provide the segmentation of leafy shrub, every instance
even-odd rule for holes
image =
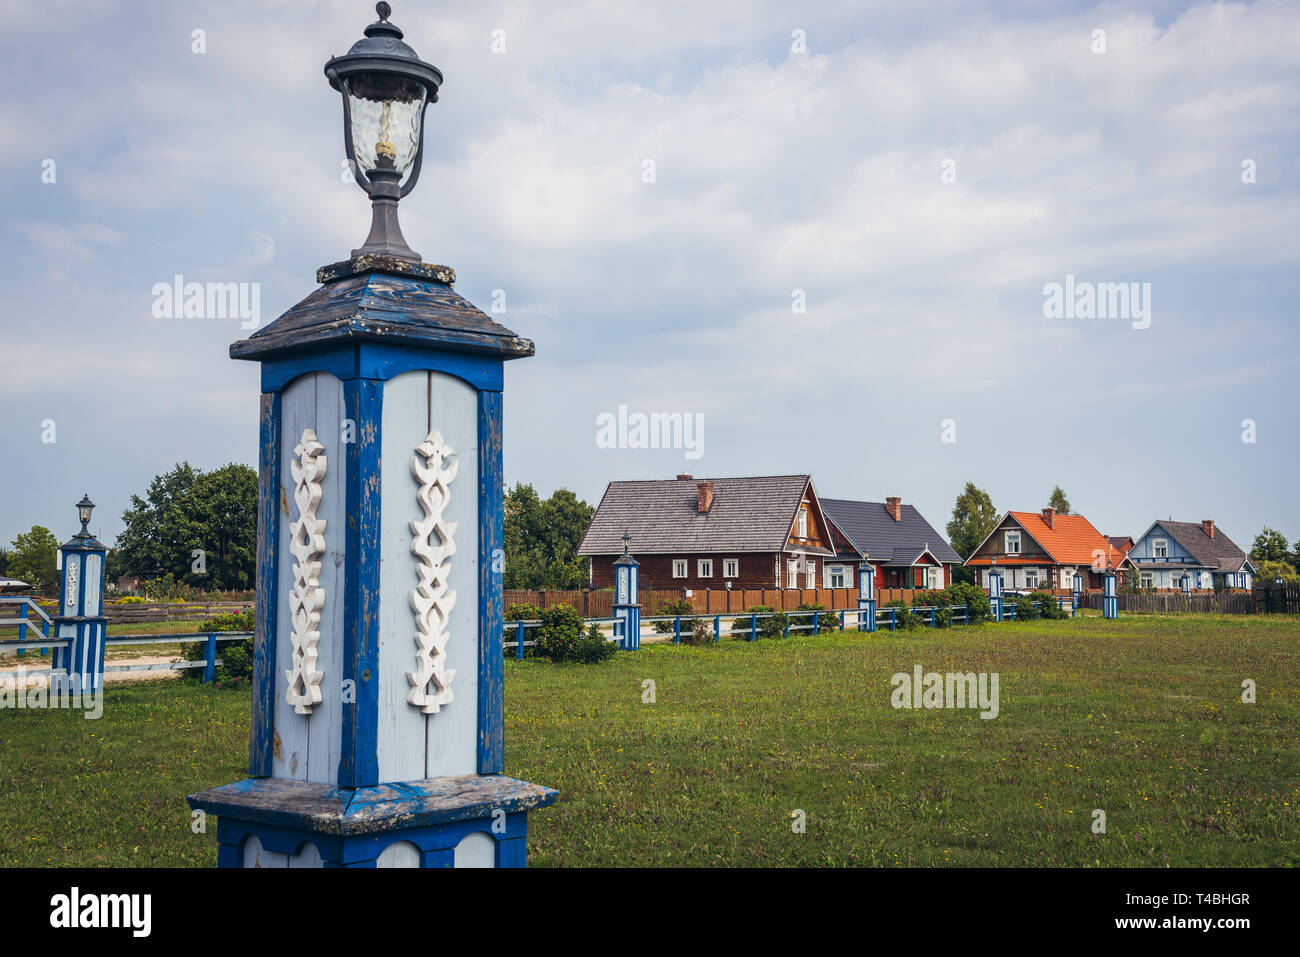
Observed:
[[[142,604],[147,603],[147,599],[139,596],[130,595],[118,598],[114,602],[114,604]]]
[[[822,603],[803,603],[798,606],[797,611],[816,611],[820,613],[817,617],[817,633],[835,632],[839,630],[839,614],[833,611],[828,611]],[[811,633],[811,628],[814,616],[808,615],[795,616],[791,625],[802,625],[805,633]]]
[[[1049,592],[1039,591],[1030,596],[1031,601],[1039,601],[1038,616],[1043,619],[1056,620],[1069,618],[1069,612],[1061,608],[1056,597]]]
[[[1029,621],[1037,619],[1039,615],[1037,610],[1034,606],[1034,601],[1030,596],[1018,595],[1014,596],[1007,596],[1007,600],[1015,607],[1015,621]]]
[[[543,624],[536,630],[536,653],[553,661],[571,661],[587,663],[596,663],[612,658],[616,649],[614,643],[606,641],[597,626],[585,626],[581,613],[566,604],[538,611],[538,616]]]
[[[247,687],[251,681],[253,671],[254,643],[252,637],[244,640],[217,643],[217,656],[223,661],[214,670],[214,683],[218,688],[238,688]],[[252,631],[255,627],[253,610],[243,612],[233,612],[214,616],[201,622],[198,630],[201,634]],[[205,640],[182,645],[181,659],[187,661],[205,661],[207,656],[207,644]],[[203,668],[191,668],[181,672],[181,680],[197,683],[202,681]]]
[[[684,624],[690,627],[684,627],[681,634],[681,642],[685,644],[698,645],[709,644],[713,642],[713,624],[712,619],[704,618],[697,618]]]
[[[969,624],[975,624],[985,622],[991,618],[991,607],[986,593],[978,585],[968,582],[958,582],[948,588],[947,593],[951,599],[949,603],[954,605],[963,604],[968,606]]]
[[[202,593],[198,588],[176,580],[170,572],[160,577],[146,580],[142,587],[146,598],[151,601],[165,603],[182,603],[200,600]]]
[[[775,612],[773,606],[755,605],[748,609],[749,614],[772,615],[768,618],[759,618],[757,622],[757,637],[762,638],[783,637],[788,619],[784,612]],[[753,637],[752,618],[748,615],[734,619],[731,626],[731,633],[733,637],[749,640]]]
[[[948,606],[954,603],[946,590],[926,590],[916,592],[911,603],[913,609],[926,608],[934,611],[915,612],[919,625],[928,626],[932,613],[934,618],[934,628],[948,628],[951,623],[952,613]]]
[[[918,627],[919,621],[917,616],[902,599],[894,599],[879,606],[883,609],[897,609],[897,623],[896,627],[900,630],[909,630]],[[878,616],[877,629],[888,628],[886,623],[889,616]]]
[[[656,614],[658,616],[686,616],[695,614],[693,603],[684,598],[664,603]],[[656,621],[652,623],[655,631],[661,634],[667,634],[674,632],[674,621]]]

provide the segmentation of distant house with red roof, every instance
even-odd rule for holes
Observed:
[[[987,589],[989,573],[995,565],[1002,572],[1004,588],[1010,590],[1033,590],[1039,588],[1071,589],[1075,573],[1083,576],[1084,589],[1101,589],[1106,568],[1120,570],[1127,562],[1126,554],[1093,526],[1084,516],[1060,514],[1050,507],[1039,512],[1009,511],[964,564],[975,570],[979,584]]]

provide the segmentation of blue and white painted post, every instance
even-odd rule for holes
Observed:
[[[1103,618],[1114,619],[1118,617],[1118,604],[1116,588],[1116,572],[1112,569],[1107,569],[1103,577]]]
[[[1191,592],[1191,587],[1192,581],[1190,573],[1184,572],[1184,573],[1181,579],[1181,587],[1184,595],[1190,596]]]
[[[1072,586],[1072,618],[1080,606],[1083,586],[1083,577],[1077,572],[1073,575]]]
[[[103,602],[106,547],[89,532],[88,525],[94,506],[86,494],[76,507],[83,527],[72,539],[60,547],[62,569],[59,614],[53,619],[58,639],[69,644],[54,649],[52,659],[55,683],[66,680],[66,689],[58,689],[74,695],[97,694],[102,690],[107,619],[103,614]]]
[[[637,650],[640,646],[641,610],[638,600],[638,563],[628,551],[630,536],[626,532],[622,538],[624,545],[624,554],[614,563],[615,575],[615,601],[612,616],[619,620],[614,633],[622,635],[622,645],[627,650]]]
[[[503,362],[534,354],[534,344],[496,322],[454,291],[454,270],[425,262],[398,241],[394,155],[410,163],[407,140],[377,142],[366,161],[379,164],[356,180],[374,186],[372,240],[346,260],[317,270],[318,289],[273,322],[229,348],[232,357],[261,363],[258,561],[249,779],[189,796],[191,808],[218,816],[218,866],[226,867],[523,867],[528,812],[556,801],[557,791],[503,775]],[[414,57],[381,3],[380,16],[347,56],[330,60],[326,74],[352,96],[342,73],[398,60],[399,77],[442,75]],[[394,98],[382,107],[409,123],[411,104]],[[372,96],[411,85],[366,83]],[[363,120],[379,108],[374,100],[356,107]],[[364,121],[352,133],[374,136]]]
[[[1003,587],[1002,576],[995,566],[990,569],[988,577],[988,594],[994,622],[1003,622]]]
[[[875,632],[877,627],[876,618],[876,608],[875,575],[874,566],[869,563],[864,562],[859,570],[858,623],[858,630],[865,630],[869,632]]]

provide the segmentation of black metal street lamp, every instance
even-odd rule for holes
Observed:
[[[93,537],[87,528],[95,505],[89,498],[87,494],[83,494],[82,500],[77,503],[78,516],[82,526],[81,530],[74,537],[80,539],[88,539]]]
[[[386,1],[375,5],[380,19],[365,28],[365,38],[354,44],[346,55],[332,57],[325,66],[325,74],[333,88],[342,94],[346,153],[357,183],[372,200],[372,227],[364,245],[352,252],[353,258],[370,254],[420,262],[421,257],[407,246],[398,222],[397,202],[414,188],[419,176],[423,150],[423,115],[429,103],[435,102],[444,75],[435,67],[419,59],[413,48],[401,41],[404,33],[387,19],[392,9]]]

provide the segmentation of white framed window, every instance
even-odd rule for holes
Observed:
[[[1038,587],[1039,581],[1039,569],[1025,569],[1024,574],[1025,588],[1034,588]]]
[[[709,578],[713,577],[713,559],[700,559],[698,562],[698,577],[705,578]]]
[[[800,539],[807,539],[808,535],[808,516],[807,509],[801,507],[798,514],[797,527],[796,536]]]
[[[1153,587],[1153,575],[1149,572],[1142,572],[1139,578],[1140,587],[1144,589],[1149,589]]]
[[[798,588],[798,561],[791,560],[787,562],[787,588]]]
[[[840,589],[848,587],[847,582],[846,567],[841,565],[836,565],[832,566],[826,566],[826,572],[827,588]]]
[[[1008,554],[1019,554],[1021,551],[1021,533],[1017,530],[1009,530],[1004,534],[1005,552]]]
[[[931,567],[927,569],[927,587],[931,589],[941,589],[943,576],[942,569],[938,567]]]
[[[1168,557],[1168,542],[1164,539],[1154,539],[1152,542],[1153,556],[1158,559],[1163,559]]]
[[[816,563],[812,560],[808,560],[806,565],[805,588],[814,589],[817,587],[816,571]]]
[[[739,562],[737,558],[723,559],[723,578],[736,578],[739,574]]]
[[[672,574],[673,578],[684,578],[688,577],[688,561],[684,559],[674,559],[672,566]]]

